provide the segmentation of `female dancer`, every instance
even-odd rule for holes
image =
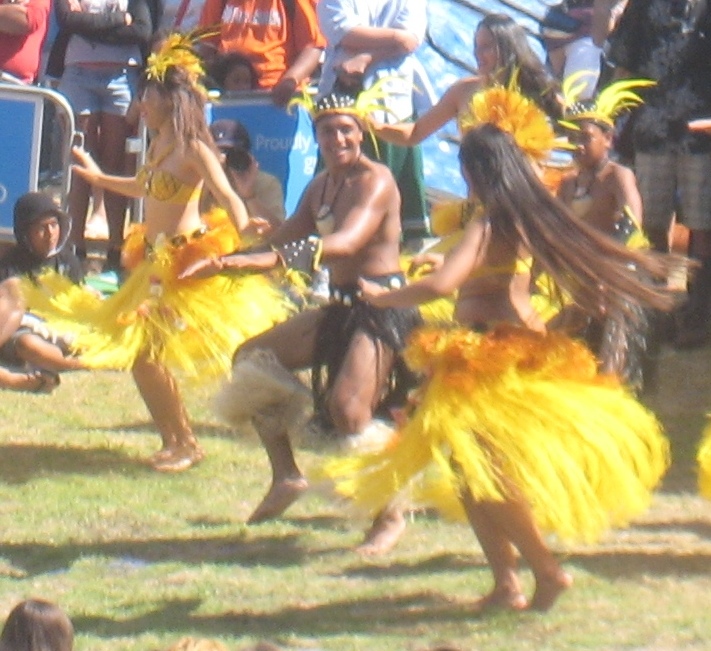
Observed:
[[[36,289],[31,304],[52,321],[64,320],[64,328],[76,334],[75,346],[82,362],[90,367],[131,369],[139,390],[163,439],[162,449],[151,457],[150,463],[158,471],[182,471],[202,459],[203,453],[193,434],[175,380],[168,366],[201,380],[212,375],[225,375],[231,367],[231,352],[248,337],[254,336],[286,316],[284,300],[266,279],[258,276],[218,277],[205,280],[178,280],[179,273],[195,259],[232,252],[239,246],[238,232],[259,228],[250,222],[244,205],[226,179],[204,116],[205,91],[201,84],[202,68],[188,37],[171,35],[149,59],[141,104],[142,116],[153,135],[145,166],[133,178],[105,175],[85,150],[73,150],[79,163],[73,170],[90,184],[130,197],[145,197],[145,221],[127,241],[123,251],[125,267],[133,271],[118,293],[102,303],[94,297],[59,288],[51,304]],[[197,204],[205,182],[229,216],[209,229],[203,222]],[[58,283],[56,279],[45,279],[45,284]]]
[[[474,97],[474,106],[490,123],[481,124],[465,134],[460,149],[461,168],[471,192],[486,208],[481,217],[468,223],[462,242],[450,252],[441,268],[417,282],[391,292],[361,280],[362,298],[376,307],[406,307],[459,290],[454,316],[462,327],[419,329],[405,351],[407,362],[427,379],[409,415],[384,451],[366,457],[331,460],[324,468],[338,492],[375,511],[403,496],[467,516],[494,573],[494,588],[477,606],[547,610],[572,582],[544,542],[540,529],[554,532],[564,539],[594,540],[609,526],[623,525],[648,505],[651,491],[668,466],[668,445],[654,416],[647,412],[614,376],[599,375],[594,357],[584,346],[559,333],[548,333],[530,303],[529,286],[516,272],[516,262],[531,255],[586,312],[614,315],[627,310],[631,300],[669,310],[672,300],[662,288],[641,282],[631,263],[655,277],[664,277],[672,259],[629,250],[575,219],[543,186],[518,143],[551,140],[529,129],[530,122],[517,116],[531,107],[525,98],[496,89]],[[521,590],[514,547],[518,549],[533,571],[536,587],[530,603]],[[497,101],[486,116],[487,93]]]
[[[548,114],[554,118],[561,117],[562,105],[557,97],[557,83],[546,70],[543,64],[529,45],[525,32],[510,16],[503,14],[489,14],[478,24],[474,36],[474,52],[478,67],[478,74],[458,80],[443,95],[436,105],[414,122],[395,124],[372,123],[376,136],[400,146],[413,146],[421,142],[441,128],[449,121],[467,113],[467,108],[472,95],[478,91],[493,85],[508,86],[515,76],[522,93],[535,101]]]

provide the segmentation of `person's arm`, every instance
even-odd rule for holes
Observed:
[[[349,30],[340,41],[340,46],[345,49],[354,53],[365,52],[371,53],[375,60],[380,60],[400,57],[414,52],[420,46],[420,41],[415,34],[405,29],[373,27],[361,26]]]
[[[487,220],[478,220],[469,223],[465,231],[462,241],[448,254],[440,267],[420,280],[396,290],[389,290],[375,283],[361,279],[359,283],[362,297],[366,301],[377,307],[405,308],[415,306],[439,298],[448,296],[461,287],[474,270],[484,262],[491,231]]]
[[[615,169],[615,183],[614,188],[616,205],[617,211],[622,212],[625,208],[629,209],[640,227],[643,222],[643,205],[642,201],[634,173],[631,169],[620,165]]]
[[[471,79],[458,81],[448,88],[437,103],[428,111],[414,122],[402,123],[390,125],[374,122],[373,129],[376,135],[386,141],[401,146],[413,146],[418,144],[441,128],[449,121],[456,118],[462,94],[471,88]]]
[[[321,55],[323,50],[319,47],[309,46],[302,50],[295,60],[284,73],[271,90],[271,96],[273,103],[279,106],[284,106],[286,105],[302,82],[310,77],[319,65]]]
[[[203,141],[198,141],[189,147],[189,161],[197,172],[204,180],[216,201],[226,210],[231,220],[238,231],[243,232],[249,227],[250,218],[244,203],[233,189],[226,176],[223,168],[215,153]]]
[[[149,43],[154,29],[150,8],[146,0],[130,0],[128,5],[127,12],[131,17],[131,24],[125,24],[107,31],[104,37],[107,43],[116,44],[136,44],[142,47],[146,47]]]
[[[72,166],[72,172],[76,173],[93,186],[99,187],[121,195],[133,198],[140,198],[146,195],[145,187],[139,184],[136,177],[127,177],[104,174],[88,152],[78,147],[74,147],[71,152],[78,164]]]
[[[29,2],[16,2],[11,4],[7,3],[0,4],[0,33],[3,34],[17,36],[28,35],[31,31],[31,26],[29,16]]]
[[[594,0],[593,7],[592,22],[590,30],[590,34],[594,44],[598,47],[603,47],[610,33],[614,30],[626,3],[626,0]]]
[[[108,30],[130,24],[133,16],[128,12],[111,12],[95,13],[73,10],[71,0],[55,0],[55,12],[59,27],[73,33],[89,38],[94,38],[102,36]]]

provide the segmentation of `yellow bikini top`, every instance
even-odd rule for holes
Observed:
[[[433,252],[446,253],[459,243],[463,236],[465,227],[468,222],[481,219],[485,216],[485,211],[480,203],[470,200],[462,200],[458,201],[444,202],[435,206],[431,212],[431,225],[433,233],[443,239],[428,250]],[[528,257],[524,259],[517,259],[510,264],[479,267],[470,274],[469,278],[481,278],[489,276],[511,274],[530,274],[533,262],[532,258]]]
[[[201,192],[201,185],[193,186],[186,184],[169,171],[156,169],[174,150],[170,149],[158,159],[152,161],[148,160],[138,171],[136,175],[136,181],[144,187],[148,196],[160,201],[177,204],[184,204],[199,199]]]

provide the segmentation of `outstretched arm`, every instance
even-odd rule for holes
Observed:
[[[145,189],[137,180],[135,176],[131,177],[108,175],[102,172],[100,168],[89,153],[82,148],[74,147],[71,152],[78,163],[72,166],[72,172],[77,174],[91,185],[98,187],[126,196],[134,198],[139,198],[145,196]]]
[[[461,104],[473,93],[480,81],[476,78],[468,78],[452,84],[433,107],[414,122],[395,124],[383,124],[375,122],[372,127],[377,136],[388,142],[402,146],[415,146],[443,127],[451,120],[456,118]]]
[[[363,299],[377,307],[406,308],[450,295],[462,286],[473,270],[483,264],[487,247],[490,237],[490,227],[487,220],[479,220],[468,224],[462,241],[448,254],[440,268],[418,281],[396,290],[391,290],[361,278],[360,285]]]

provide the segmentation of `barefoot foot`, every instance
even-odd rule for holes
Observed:
[[[159,472],[171,473],[182,472],[194,466],[204,459],[204,451],[199,445],[191,445],[172,448],[163,448],[150,457],[149,463],[153,469]]]
[[[492,610],[502,610],[521,611],[526,610],[529,606],[528,602],[524,594],[517,589],[501,588],[495,588],[493,591],[477,600],[474,605],[474,610],[477,614]]]
[[[246,524],[254,524],[262,522],[278,517],[306,491],[308,487],[308,481],[303,477],[296,477],[282,480],[273,484],[261,502],[248,519]]]
[[[356,552],[363,555],[370,556],[382,555],[393,549],[404,531],[406,527],[405,518],[400,510],[386,509],[377,516],[366,534],[363,542],[356,548]]]
[[[536,577],[536,588],[529,607],[531,610],[546,611],[552,607],[562,592],[572,586],[573,582],[572,576],[562,570],[559,570],[553,574],[540,577]]]

